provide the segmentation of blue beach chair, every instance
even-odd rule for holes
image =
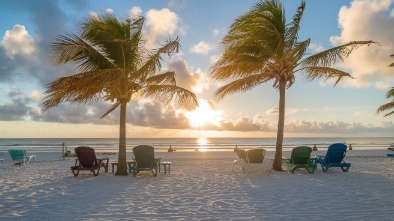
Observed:
[[[351,165],[350,163],[346,163],[344,160],[347,150],[347,146],[344,144],[340,143],[336,143],[329,146],[327,152],[325,156],[316,156],[316,162],[321,164],[321,165],[323,172],[327,172],[329,167],[340,167],[343,172],[348,172],[349,169]]]
[[[33,155],[27,156],[26,151],[24,150],[8,150],[9,153],[13,161],[18,161],[15,163],[21,163],[25,164],[26,162],[30,162],[35,160],[35,155]]]

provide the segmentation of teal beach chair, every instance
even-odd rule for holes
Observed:
[[[27,162],[31,162],[35,160],[35,155],[33,155],[27,156],[27,154],[25,150],[8,150],[9,153],[13,161],[17,161],[17,163],[21,163],[25,164]]]

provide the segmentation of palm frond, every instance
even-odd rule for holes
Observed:
[[[388,67],[394,67],[394,63],[390,63],[392,64],[388,65]],[[394,54],[393,54],[391,55],[390,56],[390,57],[394,57]]]
[[[391,110],[389,109],[394,109],[394,101],[393,101],[391,102],[390,102],[381,106],[377,109],[377,112],[378,114],[384,111]],[[384,118],[385,117],[389,116],[394,113],[394,110],[386,114],[385,114]]]
[[[109,114],[117,108],[120,104],[120,102],[118,101],[108,109],[100,118],[101,119],[108,115]]]
[[[171,57],[173,55],[178,52],[180,46],[179,41],[179,40],[178,36],[175,40],[167,39],[166,43],[161,47],[151,51],[151,53],[144,62],[144,64],[140,67],[137,74],[143,78],[148,78],[161,69],[161,62],[160,64],[162,54],[166,54]]]
[[[233,81],[221,87],[217,90],[216,91],[214,95],[216,100],[218,101],[222,99],[227,95],[232,94],[238,92],[244,92],[250,90],[259,85],[263,83],[267,82],[271,80],[275,80],[275,78],[273,77],[268,76],[264,74],[255,74],[257,75],[248,76],[238,80]]]
[[[352,78],[352,77],[349,73],[333,68],[327,67],[312,66],[308,67],[302,67],[301,69],[294,71],[297,72],[301,72],[301,73],[306,81],[310,82],[316,79],[322,79],[329,80],[327,79],[337,78],[336,83],[335,81],[334,87],[338,84],[341,79],[345,77],[349,77]]]
[[[306,58],[302,61],[300,63],[301,66],[330,66],[335,63],[337,58],[341,59],[342,60],[347,57],[348,57],[351,52],[361,46],[366,45],[368,46],[377,42],[371,41],[353,41],[346,44],[329,49]]]
[[[144,84],[149,85],[176,85],[175,72],[170,71],[165,73],[164,73],[153,76],[145,80]]]
[[[300,6],[298,7],[297,12],[293,17],[293,21],[288,25],[287,24],[287,29],[285,35],[286,48],[291,49],[297,43],[298,37],[298,32],[300,29],[300,24],[306,4],[305,1],[302,1]]]
[[[107,58],[105,54],[100,47],[96,47],[93,45],[72,33],[69,33],[67,36],[61,35],[55,39],[55,42],[51,46],[51,50],[49,55],[49,59],[56,65],[64,64],[70,62],[74,62],[78,65],[78,69],[82,72],[89,71],[102,68],[109,68],[114,66],[111,60]]]
[[[386,97],[387,99],[394,98],[394,87],[393,87],[386,93]]]
[[[180,104],[187,103],[191,105],[192,106],[198,106],[198,101],[196,95],[188,90],[185,89],[174,85],[149,85],[141,90],[141,97],[143,98],[147,98],[165,103],[167,104],[174,100]]]

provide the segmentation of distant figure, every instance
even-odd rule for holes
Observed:
[[[198,152],[199,151],[197,147],[194,151],[194,152]]]
[[[313,145],[315,146],[311,149],[314,151],[317,151],[318,150],[316,146],[316,144]]]
[[[237,144],[234,149],[234,152],[237,153],[239,149],[238,150]]]
[[[352,150],[352,145],[350,143],[348,148],[350,149],[348,150]]]
[[[168,150],[168,152],[173,152],[174,151],[172,147],[171,148],[171,144]]]

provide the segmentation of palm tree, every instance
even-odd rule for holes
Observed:
[[[377,109],[377,112],[378,114],[384,111],[391,110],[389,109],[394,109],[394,87],[393,87],[387,92],[386,97],[388,99],[392,99],[392,101],[381,106]],[[384,117],[390,116],[390,115],[394,113],[394,110],[384,115]],[[394,63],[392,63],[387,66],[389,67],[394,67]],[[390,57],[394,57],[394,53],[393,55],[390,55]]]
[[[181,103],[188,102],[194,106],[199,105],[196,96],[191,92],[183,88],[176,86],[175,73],[170,71],[165,73],[157,74],[161,67],[161,53],[170,56],[177,52],[179,47],[179,38],[173,40],[169,39],[159,49],[149,50],[145,48],[142,36],[143,17],[129,18],[119,21],[111,12],[101,15],[94,14],[82,20],[80,28],[81,33],[79,36],[75,34],[60,35],[51,46],[51,51],[50,55],[55,65],[62,65],[70,62],[76,64],[79,73],[66,77],[62,77],[47,85],[42,105],[44,111],[63,102],[76,103],[91,103],[103,99],[114,103],[102,117],[106,116],[120,106],[120,125],[118,166],[116,175],[127,175],[126,160],[126,107],[133,94],[137,93],[142,97],[168,103],[175,100]]]
[[[298,34],[302,17],[305,7],[305,1],[302,2],[291,22],[287,25],[282,4],[276,0],[259,0],[250,11],[237,18],[221,41],[220,46],[223,51],[220,57],[211,67],[211,79],[218,81],[232,81],[215,91],[215,97],[217,101],[229,94],[248,91],[261,84],[273,81],[273,87],[279,90],[279,114],[275,157],[272,169],[282,171],[282,150],[285,116],[285,95],[286,89],[292,86],[295,81],[295,75],[299,74],[307,81],[312,81],[316,79],[326,79],[337,78],[334,86],[345,77],[351,77],[351,74],[330,67],[338,58],[342,60],[346,57],[355,49],[362,45],[368,45],[375,42],[369,41],[355,41],[306,57],[306,51],[310,43],[310,39],[303,41],[298,41]]]

